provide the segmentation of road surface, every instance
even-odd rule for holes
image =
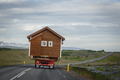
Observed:
[[[4,67],[0,67],[0,80],[82,80],[82,79],[74,77],[73,75],[65,71],[58,66],[55,66],[55,69],[49,69],[48,67],[42,68],[34,68],[34,64],[27,64],[25,65],[20,65],[12,66]]]

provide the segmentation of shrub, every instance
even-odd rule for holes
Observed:
[[[71,53],[70,53],[66,51],[62,51],[62,56],[70,56]]]
[[[77,56],[77,59],[79,59],[79,56]]]
[[[88,57],[88,55],[85,56]]]
[[[67,59],[67,56],[64,58]]]
[[[90,64],[87,65],[90,66]]]

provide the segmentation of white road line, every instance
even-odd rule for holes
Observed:
[[[18,78],[22,76],[22,75],[26,73],[27,72],[22,72],[16,77]]]
[[[59,72],[58,68],[57,71]]]
[[[67,77],[63,75],[64,79],[65,78]]]
[[[15,78],[19,78],[20,77],[28,71],[32,69],[33,68],[29,68],[25,70],[18,74],[9,80],[14,80]]]
[[[60,74],[62,75],[62,74],[57,68],[57,70],[59,73]],[[65,78],[67,77],[63,75],[64,78]]]

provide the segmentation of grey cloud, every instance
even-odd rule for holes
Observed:
[[[72,40],[71,40],[67,38],[72,38],[72,39],[76,38],[76,40],[73,40],[73,43],[75,42],[79,44],[81,44],[79,40],[82,40],[83,38],[83,43],[93,42],[97,44],[102,43],[106,43],[108,39],[111,39],[109,43],[119,43],[120,37],[120,12],[120,2],[93,2],[95,1],[91,2],[82,0],[76,1],[78,0],[69,0],[71,1],[63,0],[62,1],[56,0],[51,0],[51,2],[49,1],[36,1],[38,2],[30,1],[23,1],[7,2],[9,3],[4,2],[0,2],[0,29],[2,30],[6,30],[0,32],[1,40],[13,39],[13,38],[17,37],[17,40],[13,40],[17,42],[20,41],[26,43],[26,36],[32,33],[37,30],[41,29],[41,27],[46,26],[50,27],[51,28],[63,36],[67,37],[66,39],[67,41],[65,45],[66,46],[70,43],[71,43]],[[24,30],[27,28],[31,28],[32,29]],[[88,46],[87,46],[85,47],[90,47]],[[95,46],[94,46],[92,47],[97,47]],[[32,26],[33,28],[30,27]]]
[[[61,4],[63,3],[56,5],[54,2],[52,3],[48,2],[47,4],[36,3],[38,4],[33,3],[32,7],[27,7],[24,5],[22,4],[24,4],[28,5],[25,3],[18,3],[23,5],[21,5],[23,8],[19,7],[17,8],[20,8],[24,10],[24,9],[27,10],[26,8],[30,9],[30,12],[28,11],[30,13],[26,13],[16,12],[18,13],[9,12],[11,15],[7,18],[22,18],[20,19],[27,18],[24,20],[28,19],[26,20],[30,19],[34,19],[34,21],[36,21],[34,17],[32,16],[34,16],[41,21],[46,18],[50,21],[49,22],[55,23],[53,21],[57,20],[58,21],[63,22],[61,23],[66,22],[88,22],[95,23],[95,22],[99,23],[110,22],[114,22],[118,20],[119,15],[115,15],[118,14],[119,12],[120,14],[119,10],[120,8],[118,8],[118,9],[114,11],[115,14],[114,15],[113,12],[111,9],[110,9],[111,7],[104,9],[105,5],[98,4],[98,6],[93,4],[94,3],[92,3],[87,7],[83,6],[84,4],[80,6],[81,5],[73,6],[75,5],[71,6],[67,5],[68,3]],[[91,6],[92,4],[93,8],[94,9],[89,9],[89,6]],[[112,13],[113,14],[112,16],[110,14]],[[28,2],[26,3],[30,3],[32,2]],[[31,11],[32,9],[33,11],[32,13]],[[97,7],[98,8],[95,8],[93,7]],[[114,6],[113,4],[112,6]],[[83,8],[85,7],[85,9]],[[49,20],[50,19],[52,20]]]

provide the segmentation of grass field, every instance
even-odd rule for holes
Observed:
[[[28,56],[28,50],[26,49],[11,49],[9,50],[0,50],[0,66],[13,65],[23,64],[25,60],[26,65],[27,64],[31,64],[34,63],[34,60],[31,60]]]
[[[58,63],[63,64],[76,63],[80,61],[78,61],[68,60],[64,59],[60,59],[60,60],[55,63],[56,64],[60,64]]]
[[[120,52],[115,52],[114,54],[104,59],[107,60],[109,62],[119,62],[120,64]]]
[[[109,65],[120,65],[120,52],[113,52],[115,53],[111,55],[101,60],[100,60],[90,63],[85,64],[87,67],[87,65],[92,66],[96,66]]]

